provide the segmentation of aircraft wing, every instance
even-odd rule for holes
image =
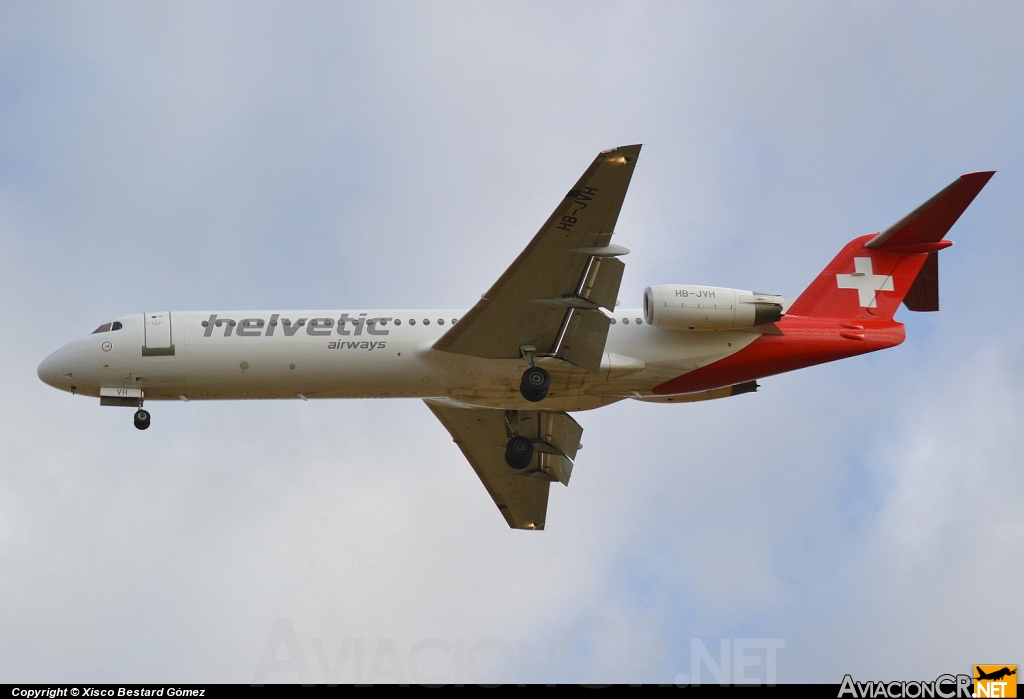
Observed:
[[[583,429],[566,413],[544,413],[537,411],[507,411],[449,406],[439,401],[427,400],[427,405],[449,432],[468,460],[509,525],[518,529],[544,529],[550,483],[556,481],[567,485]],[[510,437],[516,434],[527,436],[535,441],[536,454],[531,465],[522,470],[516,470],[507,465],[504,459],[504,451]]]
[[[519,359],[526,352],[562,358],[595,374],[598,372],[610,321],[598,308],[613,310],[624,266],[615,256],[627,253],[627,249],[609,244],[640,150],[639,144],[601,152],[520,255],[468,313],[433,345],[435,349],[484,358]]]

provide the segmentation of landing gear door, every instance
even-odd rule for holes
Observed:
[[[145,314],[145,321],[144,325],[145,339],[142,351],[142,356],[172,356],[176,353],[173,341],[171,317],[170,312],[151,312]]]

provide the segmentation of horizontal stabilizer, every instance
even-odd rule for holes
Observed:
[[[922,312],[939,311],[939,285],[938,252],[930,252],[922,268],[904,299],[905,306],[911,311]]]
[[[876,249],[894,249],[906,246],[934,243],[942,239],[994,174],[994,170],[963,175],[933,197],[884,232],[880,233],[868,242],[864,247]]]

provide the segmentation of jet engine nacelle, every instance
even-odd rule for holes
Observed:
[[[644,311],[646,322],[652,326],[678,330],[727,330],[748,328],[780,320],[783,315],[783,300],[781,296],[762,294],[749,291],[717,287],[680,285],[659,285],[646,288],[644,294]]]

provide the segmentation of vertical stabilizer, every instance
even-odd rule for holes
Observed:
[[[886,231],[873,236],[864,236],[851,241],[844,248],[788,309],[787,314],[867,320],[891,320],[902,301],[911,310],[922,311],[938,310],[938,251],[953,244],[943,238],[992,176],[994,172],[980,172],[962,176]]]

